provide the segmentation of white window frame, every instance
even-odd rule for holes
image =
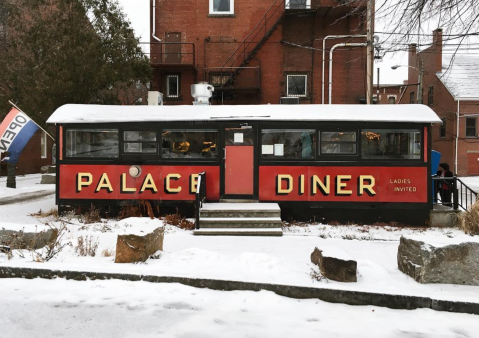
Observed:
[[[222,12],[214,11],[213,8],[213,1],[215,0],[209,0],[209,14],[212,15],[230,15],[234,14],[234,0],[229,0],[230,2],[230,11],[220,11]],[[311,0],[307,0],[309,1]]]
[[[180,95],[180,87],[179,89],[180,83],[180,79],[179,75],[167,75],[166,87],[167,97],[172,98],[178,98]],[[169,82],[171,77],[172,78],[175,77],[177,78],[177,94],[175,95],[171,95],[169,92],[170,87]]]
[[[287,74],[287,80],[286,87],[287,97],[308,97],[308,87],[307,89],[308,81],[308,75],[306,74]],[[289,94],[289,81],[290,77],[300,77],[300,76],[305,78],[305,93],[306,94],[302,95]]]
[[[42,159],[46,159],[48,156],[47,146],[48,142],[46,141],[48,141],[46,132],[42,131],[41,136],[41,140],[40,144],[41,148],[41,157]]]
[[[290,9],[290,0],[285,0],[285,9]],[[311,0],[306,0],[306,9],[312,8],[311,7]]]

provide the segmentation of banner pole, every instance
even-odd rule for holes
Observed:
[[[53,137],[43,128],[38,124],[30,117],[23,111],[11,101],[9,100],[8,102],[15,108],[29,117],[37,126],[51,138],[54,142],[56,141],[54,137]]]

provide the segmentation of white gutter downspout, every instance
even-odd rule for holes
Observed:
[[[327,39],[348,38],[363,38],[361,37],[367,38],[367,35],[328,35],[322,39],[323,43],[322,50],[322,99],[321,104],[325,104],[324,100],[325,98],[325,67],[326,47],[326,41]],[[319,40],[321,39],[317,39],[315,40]]]
[[[458,100],[457,107],[457,118],[456,125],[455,152],[455,172],[456,176],[458,172],[458,150],[459,134],[459,130],[460,130],[459,126],[460,120],[460,100]]]
[[[153,4],[152,19],[152,37],[159,42],[162,42],[162,40],[158,38],[155,34],[156,34],[156,0],[153,0]]]
[[[329,99],[328,104],[332,104],[332,79],[333,53],[336,48],[341,47],[356,47],[367,46],[367,43],[340,43],[333,46],[330,51],[329,64]]]

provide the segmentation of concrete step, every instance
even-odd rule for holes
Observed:
[[[283,232],[281,228],[268,228],[266,229],[250,228],[233,229],[229,228],[219,228],[209,229],[208,228],[204,229],[194,230],[194,235],[219,236],[282,236]]]
[[[249,210],[200,210],[200,218],[204,219],[213,218],[269,218],[274,217],[276,218],[281,217],[281,211],[271,210],[258,210],[253,209]]]
[[[282,226],[282,222],[280,217],[254,218],[243,218],[245,217],[237,218],[229,218],[200,218],[200,226],[203,230],[203,228],[277,228]]]

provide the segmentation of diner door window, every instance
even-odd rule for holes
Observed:
[[[249,196],[254,195],[254,129],[250,126],[237,126],[239,127],[225,128],[225,146],[224,151],[224,195]]]

